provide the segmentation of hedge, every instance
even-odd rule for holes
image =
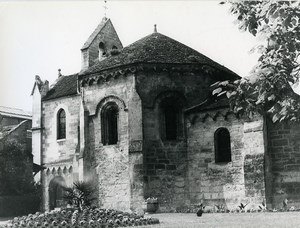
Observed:
[[[40,198],[36,195],[32,195],[14,196],[0,196],[0,217],[7,217],[25,215],[39,211],[40,207],[40,202],[41,202]]]

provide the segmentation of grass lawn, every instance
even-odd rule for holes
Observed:
[[[142,227],[151,227],[155,228],[162,227],[172,228],[187,227],[187,228],[194,227],[229,227],[269,227],[300,227],[300,212],[278,212],[274,213],[270,212],[266,212],[262,213],[211,213],[203,214],[202,217],[197,217],[196,214],[186,213],[176,213],[154,214],[148,216],[157,218],[161,221],[159,225],[146,226]]]

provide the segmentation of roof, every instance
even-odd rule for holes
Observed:
[[[0,115],[5,116],[19,118],[30,120],[32,119],[32,116],[31,112],[22,110],[23,109],[14,108],[10,107],[0,106]]]
[[[35,81],[31,94],[32,96],[34,94],[35,86],[38,86],[38,89],[40,92],[44,83],[38,75],[35,76]]]
[[[74,95],[77,94],[77,80],[78,74],[72,74],[74,75],[63,76],[59,77],[55,83],[49,90],[45,96],[44,95],[43,100],[48,100],[66,96]]]
[[[2,129],[0,129],[0,139],[4,138],[4,137],[10,133],[17,125],[10,125],[8,126],[2,127]]]
[[[217,63],[204,55],[193,49],[169,37],[159,33],[155,32],[145,37],[122,49],[118,55],[112,55],[101,61],[96,62],[95,64],[86,70],[80,73],[81,75],[93,73],[101,71],[108,69],[130,64],[137,63],[152,63],[187,64],[197,64],[208,65],[210,66],[226,72],[237,77],[240,77],[225,67]]]
[[[94,31],[89,37],[87,41],[86,41],[81,49],[81,50],[84,49],[88,48],[91,44],[98,34],[103,28],[105,24],[109,21],[111,20],[109,19],[108,19],[105,17],[103,17],[102,21],[100,23]]]
[[[23,120],[22,122],[16,125],[11,125],[3,126],[0,130],[0,140],[2,140],[2,139],[16,130],[28,121],[29,120]]]
[[[199,104],[189,108],[185,110],[185,113],[199,112],[203,112],[204,111],[217,109],[229,107],[229,99],[226,97],[222,97],[224,98],[216,99],[208,99],[203,102]]]

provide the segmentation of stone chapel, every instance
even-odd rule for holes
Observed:
[[[63,186],[72,186],[73,181],[92,181],[97,188],[98,205],[102,207],[130,211],[140,210],[146,197],[158,197],[160,212],[173,212],[202,202],[206,205],[223,205],[229,209],[234,209],[241,203],[260,205],[264,202],[270,207],[278,207],[285,198],[295,205],[300,205],[300,125],[285,123],[273,124],[267,117],[258,115],[251,119],[238,116],[230,111],[227,98],[214,98],[210,85],[219,80],[235,80],[240,78],[237,74],[189,47],[171,38],[156,31],[124,48],[110,19],[105,17],[84,44],[81,50],[82,56],[82,70],[78,73],[66,76],[60,73],[58,78],[52,86],[37,75],[33,89],[32,148],[35,157],[40,157],[40,163],[44,168],[41,175],[43,188],[43,210],[53,209],[62,205]]]

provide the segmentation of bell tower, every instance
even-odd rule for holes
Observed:
[[[87,69],[92,66],[99,61],[101,61],[111,55],[111,50],[115,51],[117,49],[122,50],[123,46],[118,36],[110,19],[105,16],[95,30],[90,36],[81,49],[82,57],[82,71]]]

